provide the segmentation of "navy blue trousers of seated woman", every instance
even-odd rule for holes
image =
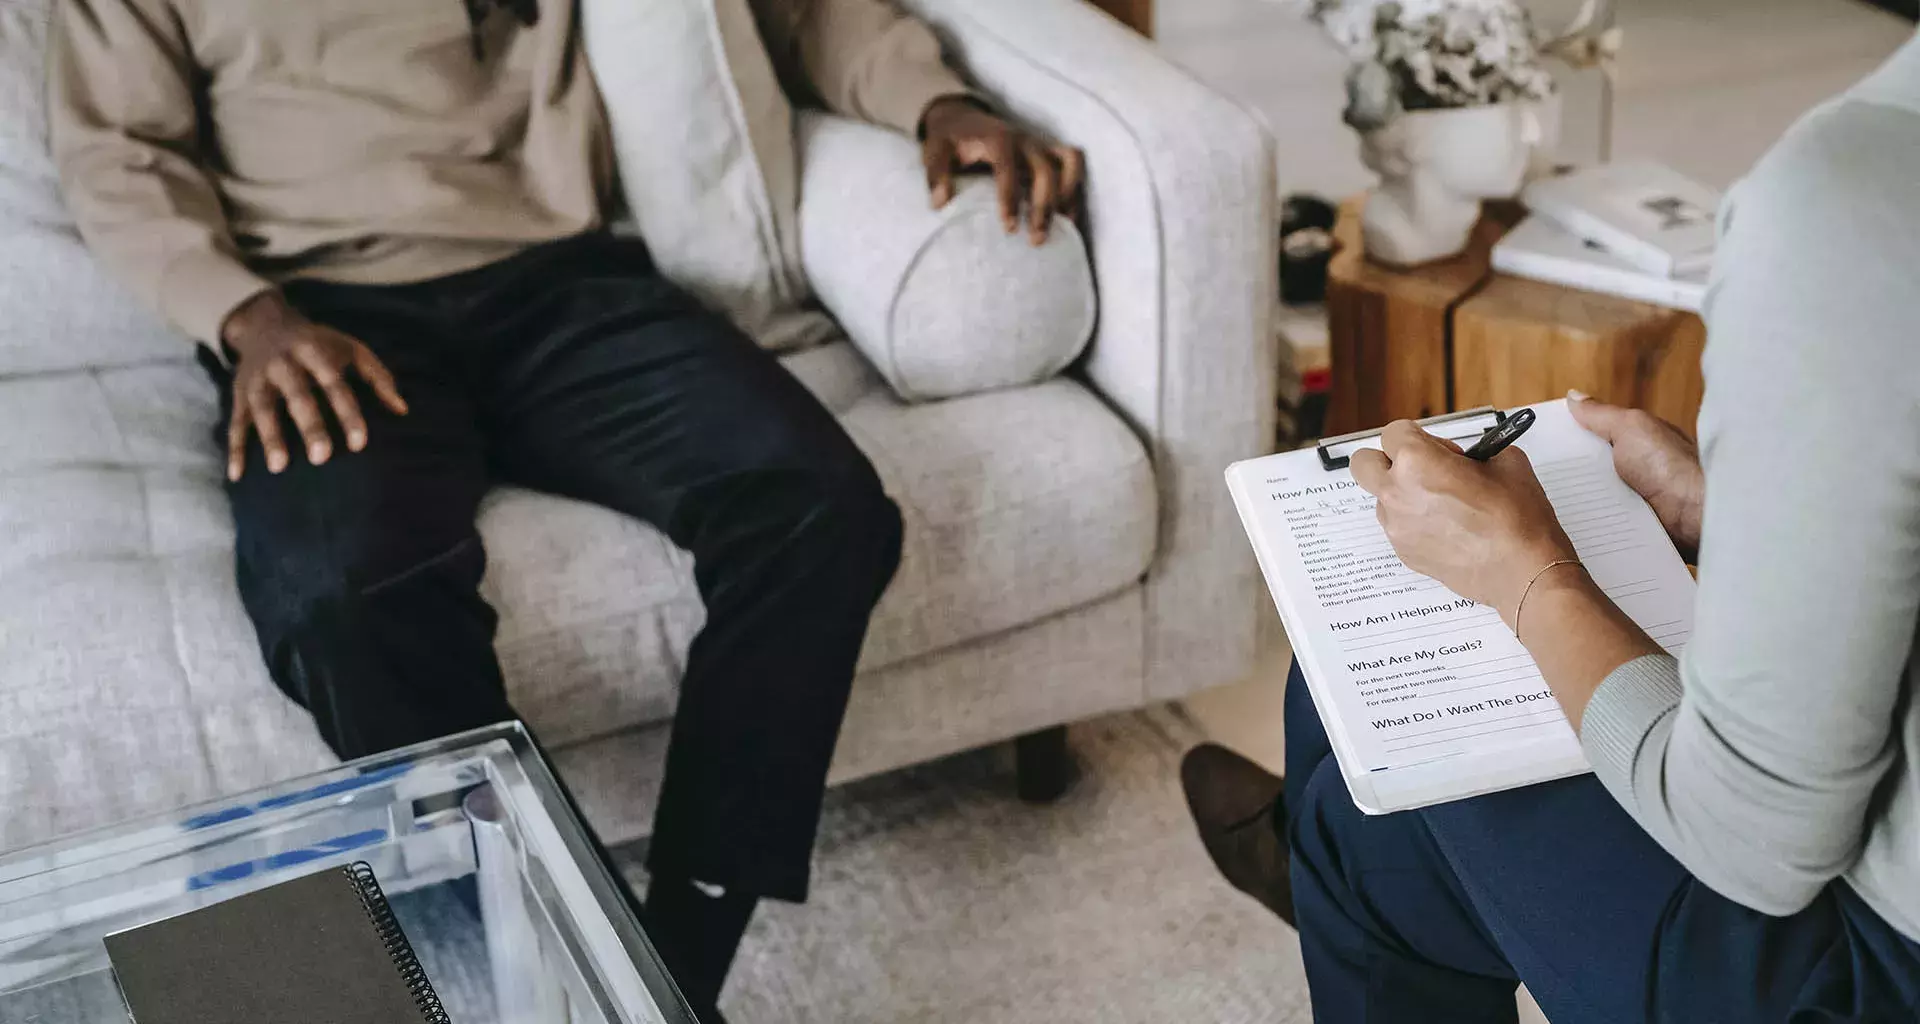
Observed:
[[[1286,788],[1294,900],[1316,1020],[1322,1024],[1426,1024],[1516,1021],[1515,988],[1523,980],[1553,1024],[1793,1024],[1920,1021],[1920,945],[1899,935],[1841,882],[1832,883],[1810,907],[1786,919],[1761,914],[1726,899],[1696,880],[1646,834],[1590,775],[1420,810],[1369,818],[1353,805],[1297,665],[1287,681]]]

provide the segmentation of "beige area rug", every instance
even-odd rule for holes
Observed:
[[[1310,1021],[1297,940],[1289,928],[1218,879],[1186,816],[1177,778],[1178,758],[1201,734],[1176,708],[1115,715],[1073,728],[1070,736],[1084,775],[1067,796],[1054,806],[1030,807],[1014,797],[1011,752],[1004,748],[971,753],[839,788],[829,794],[809,905],[762,904],[721,1004],[734,1024],[844,1024],[912,1022],[967,1024],[1158,1024],[1188,1022],[1285,1024]],[[643,872],[633,866],[628,875],[643,886]]]

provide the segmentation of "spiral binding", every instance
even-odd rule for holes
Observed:
[[[394,915],[370,865],[365,862],[357,862],[348,866],[346,870],[359,895],[363,908],[421,1013],[426,1024],[451,1024],[451,1020]]]

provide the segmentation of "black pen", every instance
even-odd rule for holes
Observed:
[[[1520,438],[1535,423],[1536,415],[1532,409],[1521,409],[1484,433],[1464,454],[1467,458],[1479,461],[1485,461],[1495,456]]]

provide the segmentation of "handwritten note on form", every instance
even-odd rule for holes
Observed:
[[[1465,599],[1401,564],[1376,519],[1374,502],[1343,469],[1326,470],[1315,450],[1311,449],[1237,463],[1227,471],[1229,485],[1356,803],[1372,814],[1421,806],[1587,771],[1577,739],[1532,659],[1492,608]],[[1650,508],[1616,475],[1607,444],[1577,426],[1561,400],[1534,406],[1539,420],[1521,440],[1583,564],[1606,593],[1670,653],[1682,651],[1691,632],[1693,580]],[[1447,430],[1471,439],[1493,421],[1448,424]],[[1379,445],[1375,440],[1350,445],[1345,451]]]

